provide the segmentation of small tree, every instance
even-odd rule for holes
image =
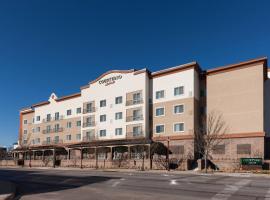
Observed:
[[[215,147],[223,142],[224,136],[228,129],[224,120],[222,114],[216,111],[211,111],[206,117],[206,118],[202,123],[200,127],[195,132],[195,146],[198,153],[203,156],[205,164],[205,173],[207,173],[207,161],[209,158]]]

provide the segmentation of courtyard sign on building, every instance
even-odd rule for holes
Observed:
[[[107,86],[111,84],[114,84],[116,80],[122,79],[122,75],[117,75],[119,76],[115,76],[101,80],[100,79],[99,84],[105,84],[103,85]]]

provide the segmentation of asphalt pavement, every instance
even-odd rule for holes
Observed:
[[[13,182],[17,187],[15,199],[32,200],[51,199],[76,200],[85,199],[102,200],[106,199],[113,200],[120,200],[124,199],[133,200],[148,200],[153,199],[158,200],[201,199],[220,200],[233,199],[246,200],[250,199],[263,200],[270,200],[270,176],[255,176],[248,174],[221,175],[205,174],[164,172],[155,173],[147,172],[125,171],[122,172],[89,170],[85,169],[81,170],[63,169],[22,169],[18,168],[12,169],[6,169],[0,168],[0,180]]]

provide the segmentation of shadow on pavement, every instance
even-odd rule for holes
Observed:
[[[44,173],[44,171],[20,170],[13,169],[11,170],[4,169],[0,169],[0,180],[5,180],[10,181],[16,184],[17,188],[16,195],[16,199],[20,199],[23,195],[37,194],[41,193],[54,192],[62,190],[72,189],[88,185],[107,181],[113,179],[120,179],[117,177],[93,176],[88,176],[84,174],[85,176],[78,174],[81,176],[77,176],[70,174],[71,175],[60,174],[62,173],[57,174],[57,171],[53,171],[53,175],[50,171]]]

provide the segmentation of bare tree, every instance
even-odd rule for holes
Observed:
[[[201,125],[198,129],[199,130],[195,130],[195,146],[196,150],[199,154],[203,156],[204,160],[205,167],[205,171],[207,174],[207,162],[214,149],[219,145],[224,142],[224,136],[225,134],[228,130],[227,126],[225,122],[222,114],[216,111],[211,111],[208,115],[207,113],[206,119],[204,119]]]

